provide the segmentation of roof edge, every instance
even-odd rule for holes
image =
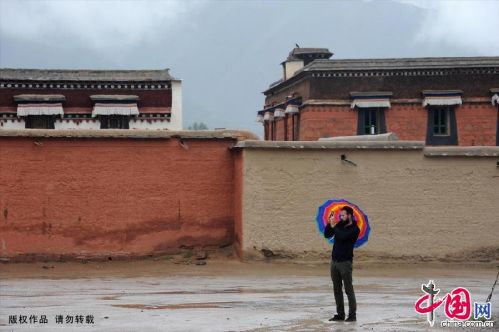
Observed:
[[[32,138],[107,138],[130,139],[171,139],[175,138],[182,139],[221,139],[244,140],[248,139],[255,140],[259,137],[250,131],[242,130],[199,130],[195,131],[185,130],[180,131],[158,130],[138,130],[106,129],[85,130],[77,129],[23,129],[15,130],[7,129],[0,129],[0,138],[17,138],[21,137]]]
[[[438,146],[433,147],[424,147],[424,155],[427,157],[499,157],[499,146],[454,146],[450,147],[444,146]]]
[[[247,140],[243,141],[239,141],[234,147],[236,149],[270,149],[291,150],[304,149],[317,150],[340,149],[352,149],[367,150],[371,149],[378,150],[422,150],[425,145],[425,141],[357,141],[353,140],[349,141],[262,141]]]
[[[299,70],[295,72],[294,76],[286,80],[278,80],[269,85],[267,89],[263,91],[263,95],[283,87],[296,77],[301,76],[305,73],[309,73],[319,71],[347,71],[394,70],[411,70],[434,69],[467,68],[490,67],[499,66],[499,56],[477,56],[475,57],[425,57],[403,58],[378,58],[334,59],[316,59],[312,61]],[[335,64],[339,65],[368,63],[371,62],[377,63],[384,62],[419,62],[420,64],[416,66],[415,65],[384,67],[383,68],[374,66],[362,68],[357,67],[353,68],[342,67],[334,68],[317,68],[317,66],[328,64]],[[459,63],[462,62],[472,62],[490,61],[495,63]],[[443,64],[444,61],[454,62],[455,63]],[[432,61],[437,62],[430,65],[427,64]]]
[[[0,80],[25,81],[34,81],[87,82],[110,81],[118,81],[122,82],[131,81],[143,82],[152,81],[180,81],[182,80],[174,77],[170,74],[170,68],[158,69],[47,69],[25,68],[0,68]]]

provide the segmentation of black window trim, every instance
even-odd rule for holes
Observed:
[[[378,118],[379,125],[379,129],[377,133],[375,134],[382,134],[387,132],[386,126],[385,113],[386,107],[370,107],[366,108],[357,108],[356,111],[358,112],[357,119],[357,135],[372,135],[370,134],[366,134],[364,131],[364,127],[365,119],[367,112],[374,110],[375,110],[380,113],[379,114],[379,120]]]
[[[54,115],[27,115],[25,119],[25,129],[55,129],[55,120],[56,116]],[[36,126],[37,122],[39,124],[42,119],[43,121],[44,126]]]
[[[113,115],[99,115],[100,129],[129,129],[129,124],[131,117],[132,116],[124,115],[115,115],[111,114]],[[116,122],[116,120],[122,122],[122,127],[108,127],[113,117]]]
[[[427,124],[426,145],[458,145],[458,136],[456,118],[455,112],[457,107],[454,105],[427,105]],[[434,134],[434,125],[433,121],[435,112],[435,110],[445,108],[448,110],[448,129],[449,135],[444,135]]]

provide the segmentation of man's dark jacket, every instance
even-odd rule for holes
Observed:
[[[330,238],[334,236],[334,242],[332,252],[332,260],[336,262],[349,261],[353,261],[353,248],[356,241],[359,235],[360,231],[355,221],[350,226],[346,226],[348,222],[344,222],[340,221],[334,228],[328,223],[325,228],[324,235],[325,238]]]

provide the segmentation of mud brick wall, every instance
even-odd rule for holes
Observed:
[[[113,138],[68,138],[0,137],[0,256],[13,258],[66,256],[75,257],[139,256],[173,251],[186,246],[225,246],[234,242],[234,210],[233,165],[232,152],[228,149],[237,141],[233,139],[185,139],[182,144],[178,138],[161,139]]]
[[[444,148],[432,147],[401,148],[375,149],[358,141],[358,146],[342,147],[342,143],[298,142],[261,142],[252,147],[247,140],[240,148],[244,159],[242,191],[242,214],[244,218],[240,235],[242,243],[241,252],[246,259],[262,258],[262,249],[268,249],[278,256],[302,257],[317,256],[330,257],[331,247],[319,233],[314,219],[319,206],[329,199],[344,198],[360,206],[369,217],[372,230],[369,242],[355,252],[356,259],[381,261],[385,258],[454,260],[461,261],[499,260],[499,248],[497,240],[499,233],[499,147],[486,148],[488,156],[471,156],[480,149],[469,148],[470,156],[451,156],[461,147],[442,152]],[[358,165],[352,165],[341,161],[341,154]],[[430,156],[435,151],[441,155]]]
[[[499,260],[499,247],[496,240],[499,233],[499,147],[424,147],[424,142],[289,142],[249,141],[237,136],[213,138],[149,137],[106,137],[104,131],[102,137],[80,137],[78,131],[67,131],[67,137],[0,136],[0,258],[12,259],[74,257],[80,258],[133,257],[173,252],[185,247],[212,247],[232,245],[242,259],[262,258],[262,248],[289,257],[330,257],[330,247],[318,232],[314,219],[319,205],[330,198],[344,198],[357,204],[369,215],[372,231],[368,244],[356,251],[356,259],[381,260],[388,258],[404,259]],[[340,161],[342,153],[357,166]],[[148,131],[147,136],[159,135]]]

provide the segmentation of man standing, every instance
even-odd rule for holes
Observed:
[[[339,222],[335,225],[333,212],[329,217],[329,223],[325,226],[324,237],[329,238],[334,237],[334,243],[332,251],[331,272],[331,278],[333,282],[334,294],[337,312],[329,321],[341,321],[345,320],[344,300],[343,296],[342,285],[343,283],[347,294],[349,305],[349,314],[346,321],[356,321],[356,301],[352,281],[353,247],[359,235],[360,230],[353,218],[353,208],[346,206],[341,209]]]

